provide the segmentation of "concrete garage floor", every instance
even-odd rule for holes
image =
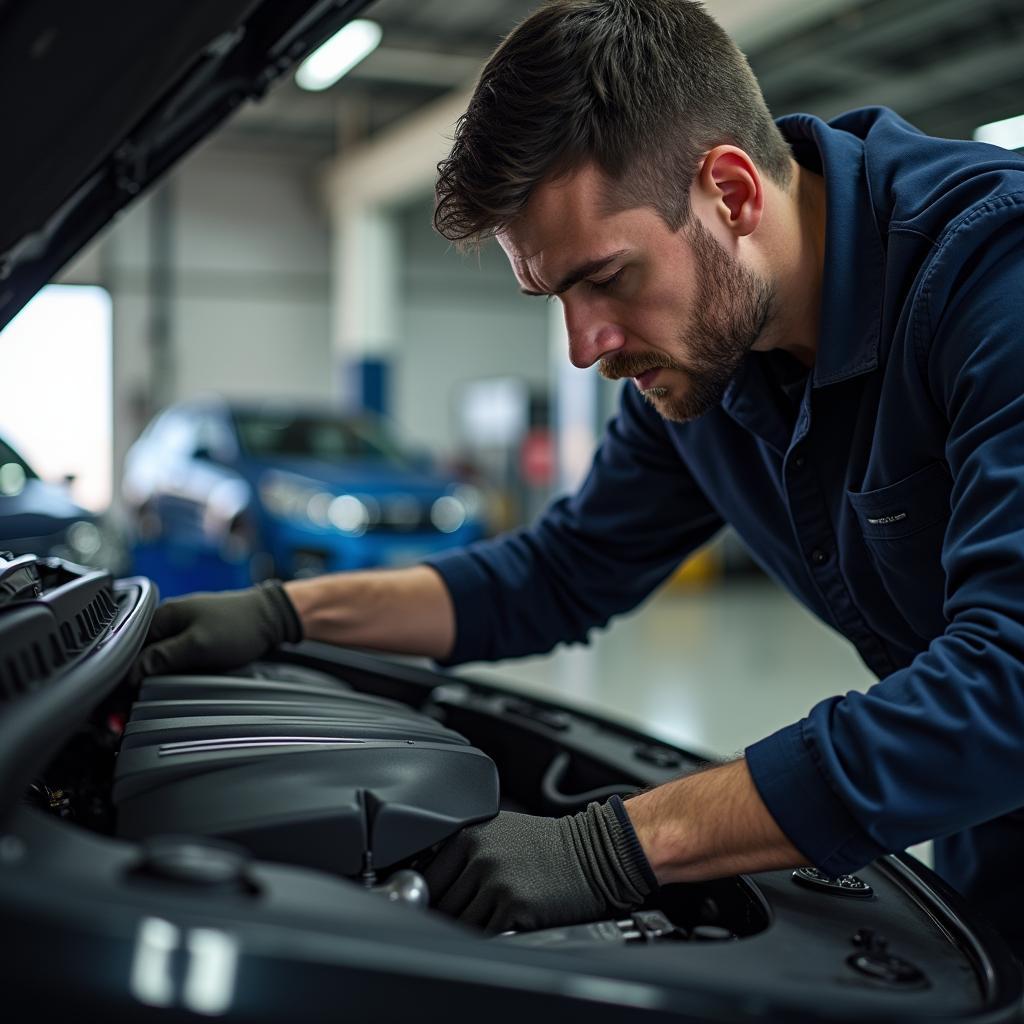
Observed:
[[[713,757],[729,757],[742,751],[746,745],[803,716],[814,703],[827,696],[867,688],[875,681],[850,645],[768,580],[743,580],[703,590],[664,589],[637,611],[614,622],[609,629],[595,634],[590,646],[563,647],[549,655],[491,664],[474,663],[456,671],[513,684],[525,693],[554,694],[570,703],[600,708],[666,739]],[[912,851],[930,863],[930,850],[918,846]]]

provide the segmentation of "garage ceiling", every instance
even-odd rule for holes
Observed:
[[[1024,112],[1024,0],[709,0],[707,7],[745,48],[775,115],[801,110],[829,117],[847,108],[880,103],[891,106],[928,133],[967,138],[978,124]],[[321,94],[304,93],[287,80],[260,104],[246,109],[228,129],[227,136],[322,156],[369,137],[447,91],[471,80],[497,41],[538,5],[536,0],[379,0],[365,12],[384,28],[383,45],[337,85]]]
[[[954,137],[969,137],[979,124],[1024,112],[1024,1],[1016,0],[863,0],[750,50],[751,62],[776,114],[805,109],[827,118],[852,107],[885,103],[929,133]]]

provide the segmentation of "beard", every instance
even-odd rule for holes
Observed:
[[[684,360],[677,361],[659,353],[612,354],[602,359],[598,368],[601,375],[611,380],[635,377],[649,370],[660,368],[676,370],[687,379],[684,389],[656,386],[640,392],[663,418],[678,422],[694,420],[719,404],[743,360],[772,318],[776,294],[774,284],[743,266],[723,249],[696,217],[684,232],[695,256],[696,288],[691,322],[678,336],[675,347],[686,354]]]

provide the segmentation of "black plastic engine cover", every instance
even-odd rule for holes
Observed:
[[[498,779],[494,762],[460,735],[401,704],[344,690],[326,691],[319,679],[304,694],[294,669],[278,690],[262,679],[256,692],[251,680],[229,677],[208,678],[162,677],[146,682],[126,728],[113,787],[118,835],[135,839],[172,832],[225,838],[244,845],[261,858],[309,866],[354,877],[369,864],[381,870],[409,858],[471,823],[492,817],[498,810]]]

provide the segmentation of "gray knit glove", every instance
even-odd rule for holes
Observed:
[[[503,811],[485,823],[468,827],[447,842],[423,871],[432,895],[432,905],[443,912],[491,932],[525,931],[597,920],[620,914],[639,905],[657,884],[619,796],[603,804],[591,803],[583,812],[557,819]]]
[[[263,656],[283,642],[298,642],[303,636],[301,621],[279,581],[272,580],[244,590],[196,594],[170,600],[160,605],[155,612],[144,648],[133,670],[133,678],[158,674],[223,671],[239,667]]]

